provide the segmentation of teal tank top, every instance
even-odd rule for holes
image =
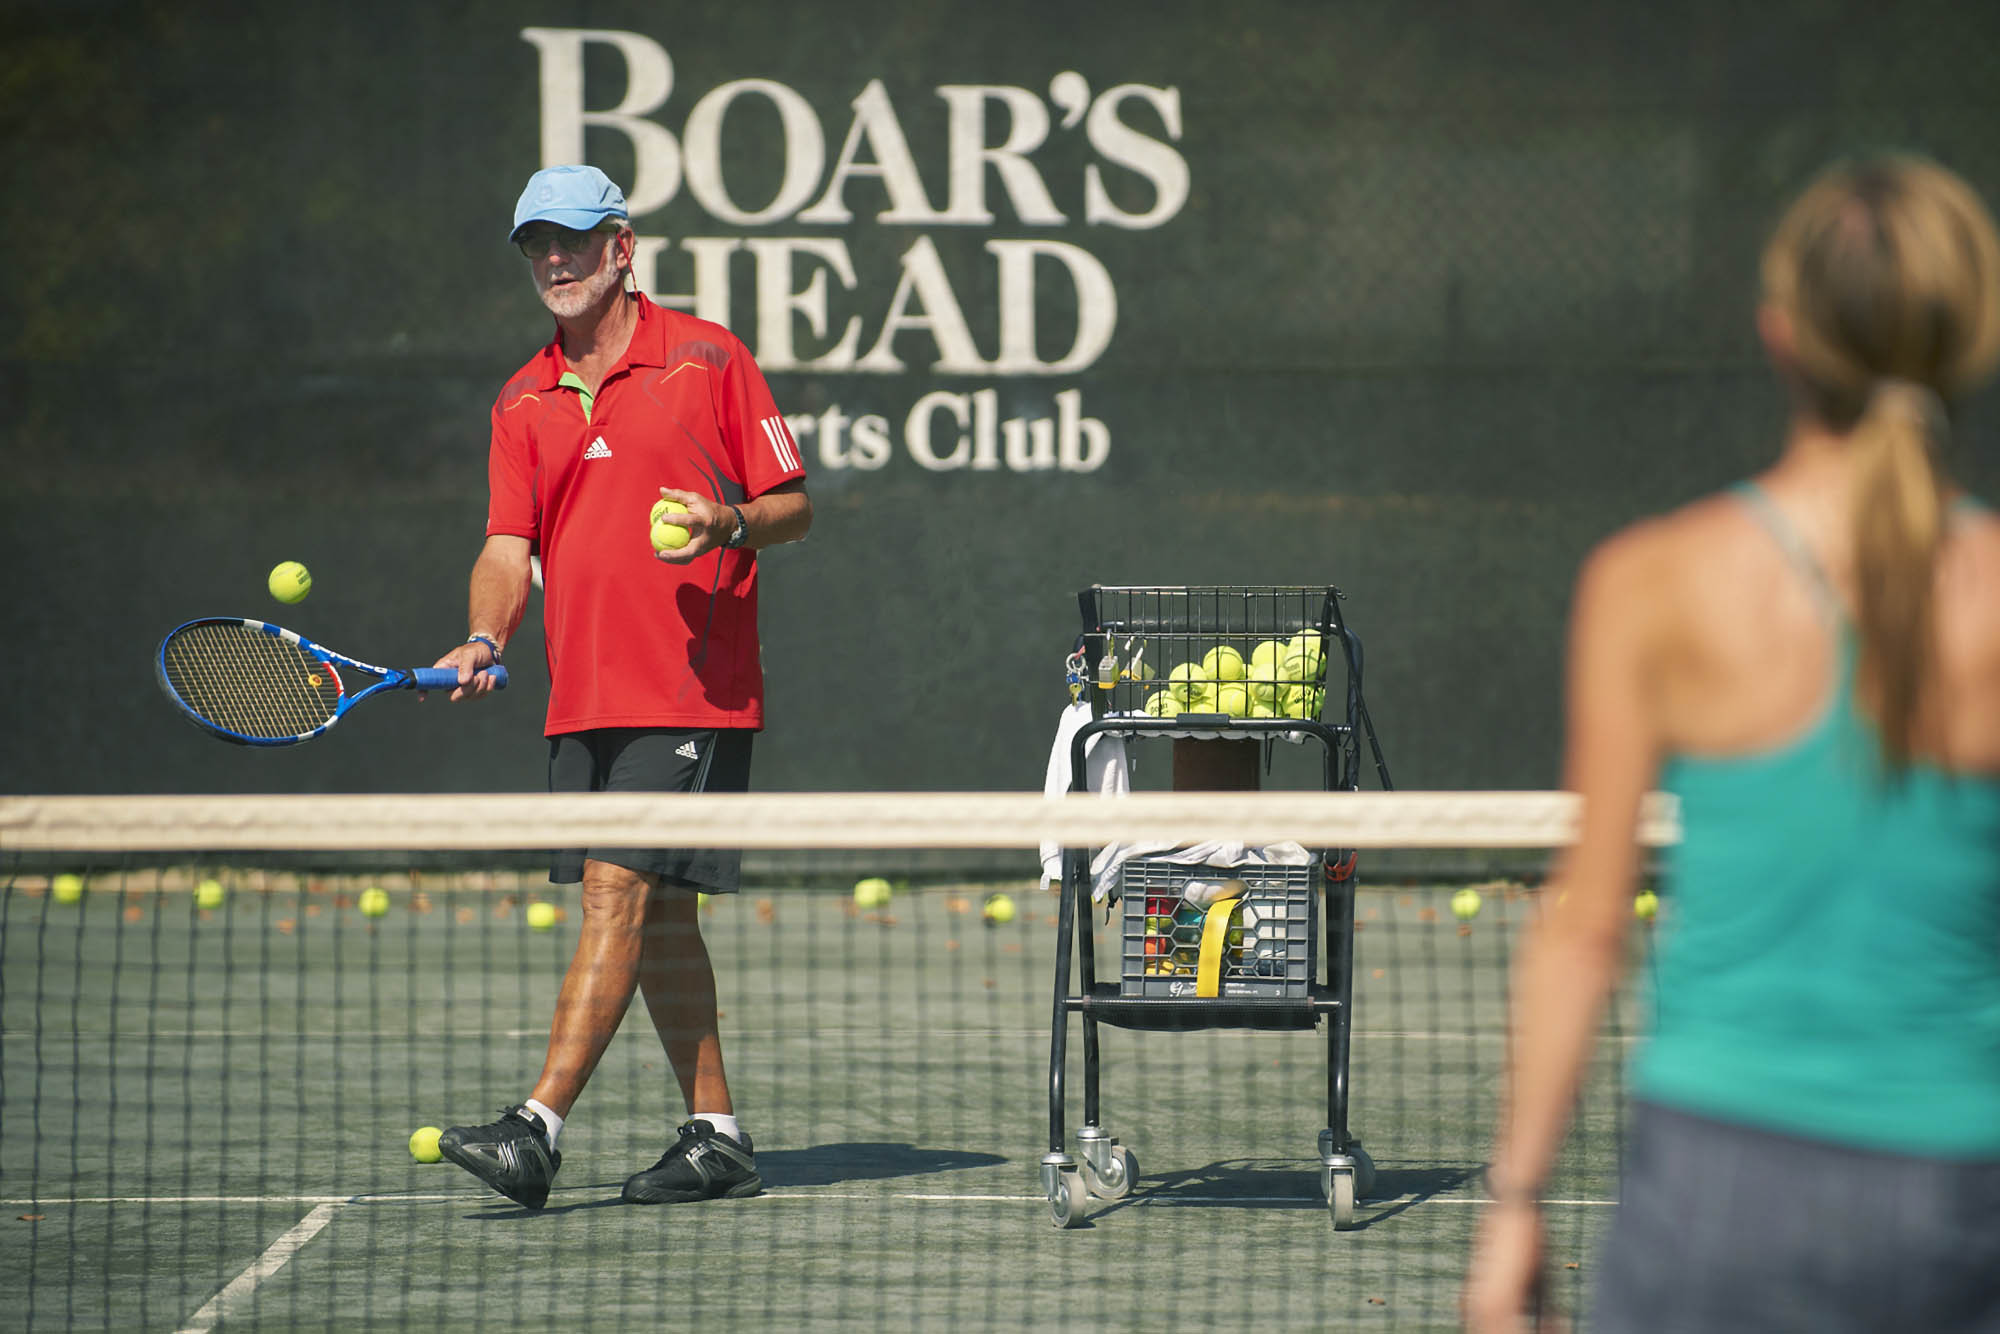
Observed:
[[[1847,1145],[1936,1158],[2000,1159],[2000,780],[1917,764],[1897,783],[1886,776],[1873,730],[1856,705],[1854,633],[1820,568],[1769,499],[1747,482],[1737,491],[1806,579],[1836,628],[1837,666],[1833,691],[1822,713],[1801,737],[1770,750],[1722,758],[1670,757],[1660,785],[1679,799],[1682,840],[1666,857],[1666,895],[1655,940],[1651,1037],[1637,1055],[1631,1083],[1639,1097],[1705,1115]]]

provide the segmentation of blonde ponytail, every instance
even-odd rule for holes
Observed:
[[[1812,185],[1788,210],[1763,258],[1765,299],[1789,316],[1795,374],[1812,414],[1846,436],[1854,465],[1853,527],[1860,648],[1858,683],[1892,772],[1902,772],[1924,743],[1937,644],[1935,578],[1947,517],[1942,448],[1950,433],[1947,401],[1974,388],[2000,360],[2000,233],[1976,193],[1945,169],[1919,159],[1891,157],[1834,168]]]
[[[1883,753],[1892,771],[1906,769],[1916,749],[1924,686],[1932,671],[1935,645],[1935,568],[1944,533],[1946,507],[1941,477],[1935,461],[1944,424],[1942,404],[1928,387],[1908,381],[1882,380],[1848,440],[1855,467],[1854,533],[1860,663],[1858,684],[1877,721]]]

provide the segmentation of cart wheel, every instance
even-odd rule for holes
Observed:
[[[1328,1191],[1328,1203],[1335,1230],[1345,1230],[1353,1228],[1355,1218],[1356,1182],[1355,1173],[1351,1170],[1344,1167],[1331,1170]]]
[[[1061,1230],[1082,1226],[1088,1193],[1080,1172],[1065,1170],[1060,1175],[1056,1185],[1048,1193],[1052,1225]]]
[[[1082,1176],[1089,1193],[1102,1199],[1113,1200],[1125,1198],[1139,1174],[1135,1154],[1128,1148],[1117,1146],[1112,1152],[1107,1171],[1100,1176],[1086,1157],[1082,1163]]]
[[[1373,1198],[1377,1177],[1376,1169],[1371,1157],[1365,1152],[1358,1142],[1349,1145],[1347,1153],[1356,1160],[1355,1186],[1357,1200],[1367,1200]]]

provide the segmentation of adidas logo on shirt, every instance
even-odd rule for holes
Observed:
[[[583,456],[584,460],[613,457],[612,452],[601,436],[594,440],[585,450]]]
[[[675,754],[680,757],[692,760],[697,758],[697,750],[694,742],[691,740],[684,743],[676,749]]]

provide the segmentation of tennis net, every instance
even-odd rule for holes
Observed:
[[[31,1329],[480,1328],[525,1320],[576,1329],[821,1327],[1152,1329],[1228,1318],[1387,1329],[1451,1329],[1504,1059],[1507,961],[1538,900],[1537,879],[1370,881],[1373,849],[1556,849],[1573,828],[1574,805],[1559,794],[1134,794],[1119,801],[964,793],[702,797],[0,798],[0,1192],[14,1260],[0,1269],[0,1301]],[[757,1197],[648,1208],[620,1205],[619,1185],[671,1141],[683,1104],[642,1005],[626,1020],[560,1135],[565,1160],[545,1209],[523,1211],[448,1163],[418,1164],[405,1144],[417,1127],[485,1121],[531,1088],[582,917],[575,890],[547,883],[546,849],[581,845],[742,847],[745,887],[701,906],[732,1092],[765,1186]],[[1267,860],[1228,868],[1251,905],[1272,884],[1313,905],[1307,969],[1320,996],[1340,995],[1328,929],[1351,916],[1347,1057],[1330,1056],[1328,1006],[1300,1025],[1148,1028],[1147,983],[1184,948],[1188,986],[1259,987],[1257,926],[1200,958],[1206,922],[1181,939],[1161,899],[1222,870],[1175,864],[1162,846],[1204,839],[1247,844]],[[1614,1191],[1620,1120],[1619,1073],[1635,1025],[1630,997],[1618,998],[1551,1191],[1552,1267],[1562,1305],[1582,1310]],[[1057,1007],[1062,895],[1039,887],[1036,848],[1048,839],[1076,848],[1129,847],[1120,906],[1092,903],[1080,877],[1072,931],[1089,922],[1102,1007]],[[1349,1217],[1338,1217],[1323,1169],[1331,1064],[1341,1066],[1345,1122],[1371,1163]],[[1020,874],[976,883],[927,878],[922,854],[942,847],[1009,850]],[[1052,1039],[1064,1034],[1062,1147],[1091,1185],[1073,1201],[1050,1194]],[[1077,1131],[1102,1126],[1137,1170],[1122,1188],[1080,1150]],[[1645,837],[1671,841],[1671,813],[1655,807]],[[1313,851],[1300,867],[1271,860],[1292,844]],[[1068,992],[1088,990],[1071,944]],[[1478,910],[1461,920],[1453,899],[1470,887]]]

